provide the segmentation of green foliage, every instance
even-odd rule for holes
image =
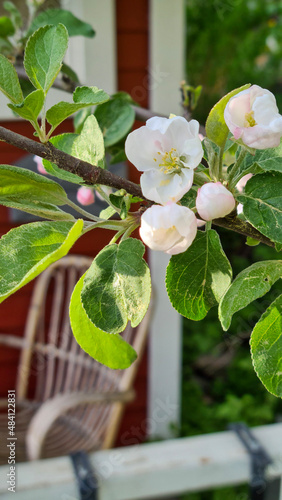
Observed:
[[[45,96],[52,85],[61,68],[63,59],[68,45],[68,33],[64,25],[58,23],[58,26],[52,26],[48,25],[38,29],[29,39],[26,45],[24,61],[24,66],[27,74],[30,80],[35,87],[44,91]]]
[[[193,116],[203,124],[212,105],[223,95],[246,82],[255,83],[274,92],[278,99],[278,106],[281,110],[282,96],[280,84],[280,63],[282,55],[282,4],[274,0],[254,0],[247,2],[241,0],[232,2],[196,0],[187,0],[186,5],[186,30],[187,62],[186,67],[189,83],[195,86],[199,84],[203,85],[203,94]]]
[[[73,103],[66,102],[62,101],[56,104],[49,109],[46,114],[47,121],[52,125],[52,131],[63,121],[74,113],[86,107],[103,103],[109,99],[109,96],[104,91],[99,89],[96,87],[84,87],[77,87],[73,95]]]
[[[96,166],[103,168],[104,166],[104,162],[105,150],[104,145],[103,136],[97,121],[94,115],[90,115],[86,120],[83,126],[83,128],[80,134],[74,141],[72,147],[72,155],[75,157],[88,162]]]
[[[278,171],[282,173],[282,143],[276,148],[261,150],[256,150],[255,155],[253,156],[249,154],[245,157],[244,161],[241,166],[240,171],[247,173],[251,170],[257,165],[261,169],[265,171]]]
[[[282,260],[278,261],[267,261],[257,262],[242,271],[235,279],[223,296],[219,306],[219,318],[224,330],[228,330],[234,313],[242,309],[256,299],[266,294],[274,283],[281,277],[282,269]]]
[[[15,28],[13,23],[9,17],[3,16],[4,17],[0,17],[0,36],[6,38],[4,37],[12,36],[15,32]]]
[[[224,111],[227,104],[231,97],[244,90],[250,87],[251,84],[246,84],[232,91],[223,97],[211,110],[208,116],[206,123],[206,133],[208,138],[220,147],[223,147],[228,137],[229,131],[224,119]]]
[[[0,54],[0,90],[15,104],[20,104],[23,100],[23,96],[21,88],[17,74],[15,69],[13,65],[7,58]]]
[[[80,134],[67,133],[52,137],[50,141],[55,147],[62,151],[82,160],[103,168],[104,166],[104,157],[105,155],[103,137],[96,119],[93,115],[90,115],[84,123],[83,128]],[[43,164],[46,169],[50,174],[63,180],[77,184],[84,184],[83,179],[76,175],[60,168],[56,165],[44,159]]]
[[[117,191],[109,196],[111,203],[118,209],[119,213],[121,219],[126,219],[132,203],[137,203],[143,200],[126,193],[124,189],[120,189],[122,190]]]
[[[206,317],[200,324],[184,319],[183,345],[182,352],[183,359],[182,378],[182,412],[180,432],[180,436],[189,436],[214,432],[225,431],[229,423],[237,421],[244,421],[248,426],[268,425],[278,420],[282,411],[282,400],[268,393],[255,374],[250,357],[249,340],[250,331],[266,308],[276,297],[282,293],[282,284],[281,280],[275,283],[268,294],[249,305],[238,314],[234,316],[229,332],[223,335],[219,328],[216,308],[211,309]],[[257,260],[279,258],[274,249],[263,245],[251,248],[245,246],[244,239],[229,231],[220,230],[222,243],[236,275]],[[248,486],[242,486],[184,495],[181,499],[190,500],[239,500],[243,491],[248,499]]]
[[[13,2],[9,1],[4,1],[3,5],[4,9],[10,13],[10,17],[13,24],[16,30],[22,26],[22,19],[21,15],[19,11]]]
[[[256,175],[249,180],[246,186],[244,194],[238,195],[237,200],[243,204],[243,214],[250,223],[263,234],[272,240],[278,243],[282,243],[282,172],[268,172],[262,174]]]
[[[47,9],[40,13],[34,19],[28,31],[27,36],[29,36],[35,31],[39,28],[48,25],[53,25],[57,26],[62,23],[66,28],[68,32],[69,36],[76,36],[80,35],[92,38],[96,34],[91,25],[81,20],[76,17],[69,11],[62,9]]]
[[[81,234],[83,227],[83,221],[79,220],[75,222],[37,222],[23,225],[12,230],[2,237],[0,241],[0,302],[15,292],[33,279],[51,264],[67,254],[69,250]]]
[[[115,144],[125,137],[130,131],[133,125],[135,117],[134,111],[130,103],[124,97],[117,94],[117,96],[112,98],[111,100],[104,104],[103,104],[96,109],[95,114],[103,134],[106,148]]]
[[[6,165],[0,165],[0,204],[6,206],[16,208],[35,215],[41,217],[53,220],[64,220],[73,219],[73,216],[59,209],[57,206],[65,205],[68,201],[67,195],[62,187],[53,181],[31,171],[23,168]]]
[[[17,114],[23,118],[29,121],[35,125],[38,117],[43,107],[45,98],[43,90],[38,89],[28,95],[21,104],[13,105],[15,104],[8,104],[9,107]]]
[[[282,346],[282,295],[280,295],[270,306],[263,315],[253,330],[250,343],[254,367],[258,376],[269,392],[281,398],[282,396]]]
[[[167,270],[166,279],[166,285],[168,294],[173,307],[181,314],[189,319],[200,320],[204,318],[211,307],[215,306],[220,300],[231,281],[232,271],[230,264],[222,249],[218,234],[213,230],[209,230],[204,232],[198,231],[196,238],[186,252],[171,257]]]
[[[84,279],[84,285],[81,294],[82,303],[87,315],[97,328],[112,334],[116,334],[123,331],[130,319],[132,327],[137,326],[143,318],[149,305],[151,291],[150,274],[149,269],[143,258],[144,250],[144,245],[138,240],[129,238],[118,244],[112,244],[105,247],[95,258],[90,268],[87,272]]]
[[[88,317],[82,305],[80,296],[83,286],[84,274],[77,284],[73,292],[70,304],[70,320],[73,333],[78,343],[88,354],[99,362],[113,369],[124,369],[130,366],[137,357],[136,353],[132,347],[118,334],[114,334],[107,333],[97,328]]]

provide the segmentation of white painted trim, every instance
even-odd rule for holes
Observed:
[[[235,434],[230,431],[224,432],[128,447],[110,450],[98,451],[89,455],[90,460],[99,485],[99,500],[138,500],[179,495],[185,492],[202,491],[219,487],[236,485],[250,482],[250,459],[244,447]],[[53,498],[63,500],[78,500],[79,496],[77,491],[73,469],[69,457],[62,457],[54,459],[42,460],[30,463],[17,463],[16,468],[16,500],[49,500]],[[252,431],[274,461],[267,471],[268,478],[274,479],[282,475],[281,447],[282,435],[282,423],[254,428]],[[7,489],[7,481],[8,465],[2,465],[0,469],[0,492],[1,500],[11,500],[11,494]]]
[[[115,18],[115,0],[78,0],[62,0],[62,8],[65,8],[81,19],[86,21],[93,25],[96,32],[96,36],[90,39],[81,36],[71,37],[69,41],[69,46],[65,60],[77,73],[82,83],[93,86],[97,86],[110,93],[115,93],[117,88],[116,63],[116,41]],[[47,106],[50,107],[60,100],[72,101],[71,94],[54,89],[51,89],[48,94],[47,101]],[[0,120],[22,120],[15,116],[7,106],[8,99],[0,92],[0,110],[1,108]]]
[[[168,256],[159,252],[150,252],[150,261],[153,285],[156,291],[157,299],[157,304],[151,330],[149,350],[149,378],[148,387],[149,395],[148,416],[150,421],[154,422],[154,412],[158,411],[158,399],[167,400],[174,405],[174,409],[168,418],[158,424],[157,429],[157,434],[163,437],[170,437],[169,423],[173,422],[178,423],[180,418],[181,398],[180,400],[181,378],[182,321],[180,315],[171,307],[165,288],[165,272],[168,261]],[[185,18],[184,14],[185,0],[150,0],[150,108],[155,111],[166,114],[172,113],[181,114],[179,84],[184,75],[185,55]],[[155,435],[153,423],[150,434]]]
[[[116,70],[117,66],[116,57],[116,39],[115,16],[115,0],[79,0],[62,0],[62,5],[73,12],[76,16],[90,23],[96,32],[95,37],[90,39],[83,37],[72,37],[70,40],[69,52],[67,61],[77,72],[82,82],[88,85],[97,86],[111,94],[117,91],[117,79]]]

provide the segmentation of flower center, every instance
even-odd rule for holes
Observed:
[[[254,111],[251,111],[245,114],[245,118],[244,127],[253,127],[257,124],[254,118]]]
[[[166,152],[163,154],[160,152],[157,154],[161,156],[159,166],[164,173],[167,174],[171,174],[180,173],[182,168],[184,167],[184,166],[183,162],[186,160],[185,156],[178,156],[175,148],[171,148],[170,152]],[[154,161],[158,162],[157,158],[154,158]]]

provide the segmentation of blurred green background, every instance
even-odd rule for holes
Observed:
[[[211,310],[205,320],[198,323],[184,319],[183,354],[182,412],[181,428],[175,431],[181,436],[188,436],[225,430],[229,422],[243,421],[250,426],[269,424],[282,419],[282,401],[268,393],[257,377],[252,366],[249,345],[249,339],[252,328],[266,308],[282,291],[282,283],[278,282],[265,297],[257,301],[235,315],[230,329],[227,333],[223,332],[219,323],[216,309]],[[269,89],[275,94],[280,113],[282,109],[282,2],[271,0],[230,0],[224,1],[188,0],[186,10],[187,44],[187,81],[191,86],[203,85],[203,91],[193,117],[204,123],[211,107],[225,94],[235,88],[249,82]],[[220,234],[223,247],[230,261],[235,275],[256,261],[281,258],[281,254],[266,246],[248,247],[244,238],[234,233],[221,230]],[[248,500],[248,488],[243,486],[209,492],[186,495],[182,500]]]
[[[186,15],[187,44],[186,48],[187,60],[186,70],[188,83],[195,86],[203,84],[203,93],[195,113],[195,118],[204,123],[210,109],[224,94],[246,83],[257,84],[272,91],[276,96],[279,109],[282,109],[282,2],[278,0],[187,0]]]

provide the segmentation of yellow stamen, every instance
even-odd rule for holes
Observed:
[[[251,111],[245,114],[245,118],[244,127],[253,127],[257,124],[254,118],[254,111]]]

